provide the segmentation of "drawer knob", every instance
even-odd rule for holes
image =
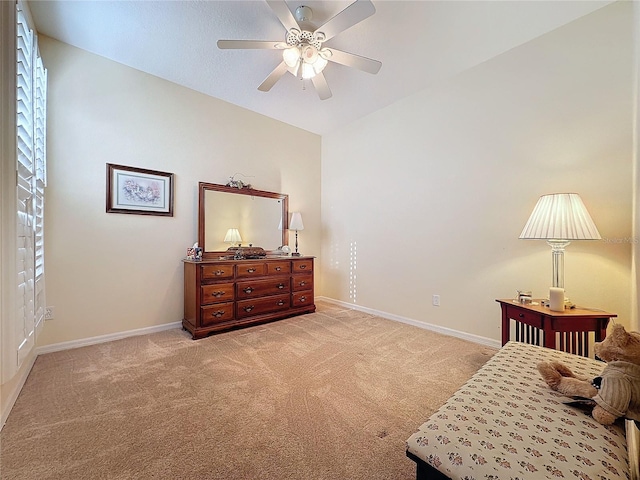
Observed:
[[[278,290],[279,289],[283,289],[285,287],[284,284],[281,283],[277,285]]]
[[[276,271],[281,271],[282,267],[278,267],[280,266],[276,267],[275,268]]]
[[[253,273],[257,270],[254,268],[248,268],[247,271],[249,273]]]
[[[307,265],[303,264],[304,265],[300,265],[299,268],[302,269],[306,269]]]
[[[250,312],[256,307],[252,305],[250,306],[248,306],[244,307],[244,311],[246,312]]]
[[[224,295],[226,293],[223,291],[216,291],[211,294],[211,295],[215,297],[220,297]]]
[[[224,270],[216,270],[214,273],[214,275],[219,276],[224,274],[225,273]]]
[[[213,312],[212,315],[214,317],[219,318],[223,316],[224,315],[224,311],[220,310],[219,311]]]
[[[250,294],[253,290],[253,288],[252,287],[248,287],[243,290],[245,293]]]
[[[277,302],[277,305],[280,306],[284,305],[286,303],[282,300],[281,300]]]
[[[304,281],[302,281],[298,283],[300,284],[298,285],[302,286],[306,285],[306,282]]]
[[[306,300],[306,296],[301,296],[299,300],[300,302],[304,302]]]

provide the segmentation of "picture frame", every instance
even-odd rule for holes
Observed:
[[[106,213],[116,213],[167,216],[173,216],[174,186],[174,174],[170,173],[128,166],[107,163],[106,202]]]

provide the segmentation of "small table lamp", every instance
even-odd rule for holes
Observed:
[[[227,230],[224,240],[224,242],[228,243],[232,246],[234,246],[234,244],[238,244],[239,247],[242,240],[242,239],[237,228],[231,228]]]
[[[524,239],[545,239],[552,248],[553,276],[553,287],[564,288],[564,249],[573,240],[587,240],[602,239],[583,202],[578,194],[572,193],[547,194],[540,197],[534,209],[519,238]]]
[[[292,214],[291,221],[289,227],[290,230],[295,230],[295,252],[291,256],[298,256],[302,255],[298,252],[298,231],[304,230],[304,227],[301,215],[299,212],[293,212]]]

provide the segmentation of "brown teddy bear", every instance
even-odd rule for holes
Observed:
[[[595,343],[594,348],[595,354],[607,363],[600,376],[593,379],[582,378],[577,376],[567,367],[559,362],[542,362],[537,365],[538,370],[547,384],[554,390],[571,397],[579,397],[592,399],[595,403],[592,413],[593,418],[601,424],[610,425],[619,417],[624,417],[635,420],[640,422],[640,332],[626,332],[622,325],[614,324],[611,333],[604,341]]]

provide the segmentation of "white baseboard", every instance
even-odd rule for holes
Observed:
[[[21,369],[20,377],[18,381],[10,395],[6,406],[3,410],[0,415],[0,431],[2,430],[17,399],[29,375],[37,357],[37,354],[32,356],[27,367]]]
[[[494,348],[501,348],[501,341],[487,338],[427,323],[377,310],[322,296],[317,296],[315,300],[320,300],[347,308],[378,316],[387,319],[407,324],[446,335],[451,336]]]
[[[113,341],[133,336],[143,335],[181,327],[182,322],[174,322],[166,324],[121,332],[92,337],[37,347],[36,348],[37,355],[60,351]]]

